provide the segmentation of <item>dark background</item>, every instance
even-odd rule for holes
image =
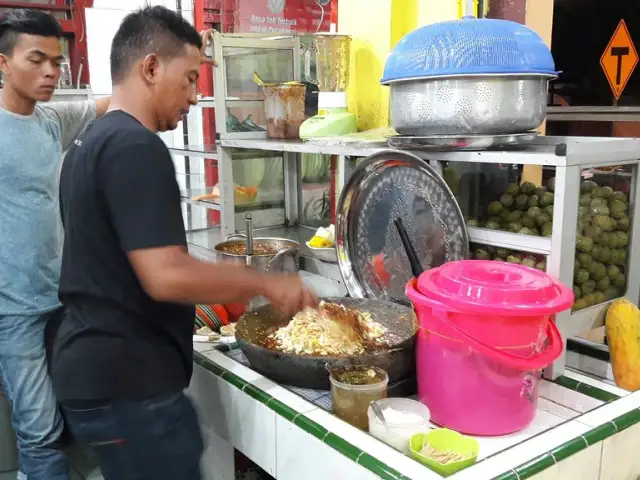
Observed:
[[[552,91],[564,97],[573,106],[607,106],[614,105],[614,97],[600,65],[600,59],[621,19],[625,20],[637,51],[640,51],[640,0],[555,0],[552,43],[552,51],[557,69],[563,72],[558,80],[552,85]],[[640,106],[640,62],[630,79],[617,105]]]

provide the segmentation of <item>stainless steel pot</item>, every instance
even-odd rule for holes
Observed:
[[[408,81],[398,81],[390,84],[390,111],[392,127],[400,134],[416,136],[472,134],[477,135],[488,135],[521,133],[536,129],[543,123],[546,115],[548,82],[552,77],[545,75],[497,75],[493,76],[483,75],[417,79]]]
[[[246,236],[243,234],[235,234],[227,237],[224,242],[219,243],[215,246],[216,256],[218,261],[236,263],[240,265],[251,265],[251,267],[261,272],[286,272],[295,273],[299,271],[298,259],[300,251],[300,244],[294,241],[282,238],[253,238],[254,252],[257,245],[265,243],[269,244],[278,253],[266,255],[251,255],[249,259],[247,255],[239,255],[225,251],[227,247],[238,245],[246,247]]]

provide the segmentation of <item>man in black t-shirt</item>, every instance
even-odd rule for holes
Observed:
[[[55,390],[72,434],[95,451],[105,479],[196,480],[200,478],[199,463],[202,447],[198,422],[193,407],[183,393],[192,374],[192,333],[195,303],[241,303],[255,296],[266,296],[276,308],[290,314],[318,302],[314,295],[305,289],[298,276],[261,274],[244,267],[199,262],[188,255],[178,188],[171,156],[156,132],[174,129],[196,99],[196,83],[200,67],[202,42],[198,34],[180,15],[161,7],[148,7],[126,16],[112,43],[111,64],[113,95],[109,113],[91,124],[68,152],[61,175],[60,202],[65,234],[59,297],[68,311],[51,333],[50,367]]]

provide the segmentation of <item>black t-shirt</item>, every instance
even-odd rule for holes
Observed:
[[[53,335],[50,364],[54,387],[60,400],[140,400],[180,391],[188,386],[192,370],[192,343],[194,307],[158,302],[146,294],[128,260],[127,252],[163,246],[187,246],[178,188],[172,159],[162,140],[131,116],[116,110],[91,123],[67,153],[62,170],[60,184],[60,204],[65,234],[59,297],[67,311]]]

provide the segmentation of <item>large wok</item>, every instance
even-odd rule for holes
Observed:
[[[389,349],[371,351],[361,355],[337,357],[300,355],[282,352],[268,347],[267,337],[278,328],[287,325],[291,319],[280,314],[268,304],[252,312],[246,313],[238,322],[236,329],[236,340],[255,371],[278,382],[291,386],[314,389],[330,389],[330,384],[327,368],[338,367],[361,364],[379,367],[387,371],[391,383],[411,377],[415,372],[413,313],[409,307],[389,302],[369,299],[339,298],[326,298],[325,301],[341,304],[347,307],[370,313],[372,319],[386,328],[385,340],[391,345]]]

